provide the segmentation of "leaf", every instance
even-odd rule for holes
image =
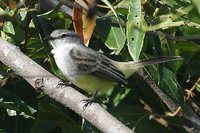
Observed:
[[[160,32],[156,32],[158,33],[158,35],[153,37],[154,40],[155,50],[157,56],[168,55],[176,55],[175,49],[172,41],[168,40],[167,39],[165,35]],[[175,34],[174,32],[170,34]]]
[[[140,120],[146,116],[150,115],[151,114],[147,111],[141,108],[136,106],[126,105],[119,105],[118,107],[114,107],[108,110],[108,111],[121,121],[125,124],[130,124],[128,125],[132,127],[135,126],[137,124],[139,124]]]
[[[117,19],[119,25],[122,31],[123,31],[121,24],[120,19],[117,13],[114,8],[108,0],[102,0],[102,2],[104,2],[112,11]]]
[[[200,1],[198,0],[191,0],[194,6],[196,6],[197,9],[199,14],[200,14]]]
[[[56,128],[59,127],[61,128],[63,132],[73,132],[80,133],[81,131],[80,125],[67,115],[64,110],[55,104],[56,103],[52,104],[51,102],[47,104],[45,104],[41,103],[39,109],[40,110],[38,122],[37,124],[40,125],[39,127],[42,132],[46,132]],[[50,126],[51,128],[48,127]]]
[[[119,105],[118,107],[114,107],[108,110],[111,114],[112,114],[118,119],[126,125],[132,129],[137,133],[149,133],[162,132],[162,129],[165,129],[166,131],[166,128],[164,128],[153,120],[150,119],[151,113],[147,111],[142,108],[137,106],[127,105]]]
[[[51,12],[46,16],[35,16],[33,17],[33,21],[36,26],[36,27],[39,32],[42,39],[42,41],[44,44],[45,49],[50,57],[50,62],[52,67],[52,71],[57,75],[61,75],[61,71],[59,70],[58,69],[54,59],[53,58],[52,54],[50,53],[51,49],[50,45],[45,41],[44,42],[44,38],[50,35],[50,34],[53,30],[53,26],[49,24],[47,20],[44,18],[47,17],[48,19],[48,15],[52,15],[54,17],[55,14],[51,14]]]
[[[176,6],[178,3],[176,1],[172,0],[164,0],[165,3],[172,7]]]
[[[30,110],[28,106],[18,97],[9,92],[4,90],[0,90],[0,97],[2,100],[0,106],[0,107],[5,109],[9,109],[8,111],[12,113],[13,111],[14,110],[18,112],[23,112],[30,117],[34,118],[33,117],[33,115]]]
[[[182,65],[182,68],[180,70],[182,73],[181,78],[182,80],[187,82],[190,81],[190,82],[192,81],[193,83],[197,81],[193,81],[192,79],[196,79],[199,78],[200,72],[200,61],[199,63],[200,57],[200,53],[197,51],[192,51],[188,54],[187,52],[184,52],[184,61]]]
[[[83,40],[85,45],[88,46],[89,42],[90,39],[93,33],[94,28],[95,24],[95,21],[96,19],[94,15],[90,16],[87,16],[91,13],[89,12],[95,12],[90,10],[94,10],[89,8],[94,4],[93,2],[95,1],[87,1],[87,3],[83,2],[85,1],[80,0],[76,0],[76,2],[74,2],[72,17],[73,17],[73,25],[76,33],[81,37],[82,37]]]
[[[127,29],[126,27],[127,33],[126,31],[128,49],[130,54],[134,61],[135,60],[139,60],[139,58],[141,51],[143,47],[143,43],[145,35],[145,31],[143,30],[144,22],[144,17],[141,13],[141,1],[139,0],[129,0],[129,6],[130,4],[129,11],[127,18],[128,19],[127,24]]]
[[[6,21],[3,26],[3,30],[5,33],[9,33],[15,35],[15,32],[14,27],[11,21]]]
[[[6,13],[0,6],[0,16],[2,16],[6,15]]]
[[[162,30],[167,29],[174,27],[176,27],[185,26],[183,25],[193,27],[200,29],[200,24],[194,22],[184,21],[180,21],[174,22],[167,20],[169,21],[162,22],[158,24],[151,26],[146,27],[145,30],[148,31],[153,31],[157,30],[162,29]]]
[[[165,91],[165,95],[166,94],[172,99],[180,105],[183,106],[184,102],[184,96],[178,83],[176,80],[176,76],[173,72],[168,69],[164,68],[163,73],[164,76],[160,83],[161,88],[164,93]]]
[[[17,112],[14,110],[6,109],[8,116],[17,116]]]
[[[101,38],[107,47],[111,50],[113,50],[114,55],[115,54],[119,54],[122,49],[124,46],[126,39],[126,38],[123,31],[122,32],[121,28],[114,25],[112,23],[110,20],[100,18],[96,20],[97,28],[97,30]]]
[[[200,84],[197,84],[196,87],[197,91],[200,92]]]
[[[23,21],[24,21],[27,15],[27,9],[26,8],[22,8],[18,10],[20,16],[20,20]]]
[[[1,101],[0,104],[0,108],[14,110],[19,111],[19,108],[14,105],[13,105],[10,103],[11,104],[5,103]]]
[[[154,66],[152,67],[148,67],[147,72],[148,70],[148,74],[152,77],[153,77],[153,78],[158,85],[159,83],[160,88],[165,95],[169,97],[168,98],[173,100],[175,103],[181,105],[179,106],[183,106],[184,100],[184,96],[178,83],[176,80],[176,74],[170,70],[165,67],[161,66],[159,68],[161,69],[159,69]]]
[[[10,42],[12,42],[12,38],[5,33],[6,32],[0,31],[1,35],[1,38]]]
[[[16,1],[12,0],[10,0],[8,1],[10,9],[14,9],[18,6],[17,5]]]

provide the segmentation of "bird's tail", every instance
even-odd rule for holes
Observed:
[[[122,62],[114,62],[114,65],[116,65],[118,69],[122,71],[125,75],[127,77],[131,76],[134,73],[139,69],[143,67],[148,66],[155,64],[163,63],[171,61],[181,60],[182,59],[181,56],[162,56],[160,57],[159,57],[148,59],[138,61]]]

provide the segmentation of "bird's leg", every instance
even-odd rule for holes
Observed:
[[[61,80],[57,83],[59,84],[55,87],[57,88],[61,88],[59,87],[63,88],[69,86],[73,85],[72,84],[71,82],[66,82]]]
[[[39,78],[35,80],[35,88],[38,90],[42,90],[43,86],[44,88],[43,80],[44,82],[44,78]]]
[[[96,102],[97,102],[96,99],[98,91],[96,91],[90,98],[84,99],[80,101],[86,104],[83,106],[83,108],[84,110],[93,103]]]

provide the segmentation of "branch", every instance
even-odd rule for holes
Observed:
[[[124,125],[114,117],[102,108],[99,104],[95,103],[93,104],[89,107],[86,108],[88,109],[83,110],[84,103],[80,102],[82,100],[88,98],[77,91],[71,87],[67,87],[56,89],[57,84],[60,80],[52,74],[47,71],[32,60],[21,52],[15,45],[12,45],[5,41],[0,38],[0,61],[2,62],[13,70],[19,75],[25,79],[29,84],[35,88],[35,81],[38,79],[43,79],[43,91],[58,102],[71,109],[83,117],[91,123],[101,131],[107,133],[132,133],[133,131]]]
[[[146,82],[153,90],[160,98],[163,102],[168,107],[171,112],[175,112],[179,106],[171,99],[165,94],[163,93],[159,87],[154,81],[155,80],[153,80],[148,76],[144,75],[143,71],[138,71],[137,74],[141,77],[142,77],[145,82],[146,80]]]
[[[184,107],[184,111],[183,113],[179,113],[178,115],[186,120],[187,121],[183,123],[185,124],[183,125],[186,130],[191,133],[199,133],[200,131],[200,118],[192,108],[189,103],[185,103]],[[169,109],[170,111],[174,113],[178,109],[180,108],[175,102],[164,94],[156,83],[149,77],[144,75],[143,71],[140,71],[136,73],[146,81],[146,82],[153,90],[159,97],[163,102]]]
[[[64,6],[64,2],[61,0],[60,1],[56,0],[40,0],[40,7],[43,12],[45,12],[49,11],[53,9],[54,9],[58,4],[59,8],[60,11],[65,13],[69,15],[70,16],[72,16],[72,9],[65,5]],[[67,1],[68,4],[70,1]]]

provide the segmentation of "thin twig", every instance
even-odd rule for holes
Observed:
[[[187,95],[186,98],[186,100],[189,100],[191,96],[192,97],[196,95],[192,92],[196,89],[197,86],[200,82],[200,76],[195,83],[191,88],[192,89],[186,89],[185,91]]]

